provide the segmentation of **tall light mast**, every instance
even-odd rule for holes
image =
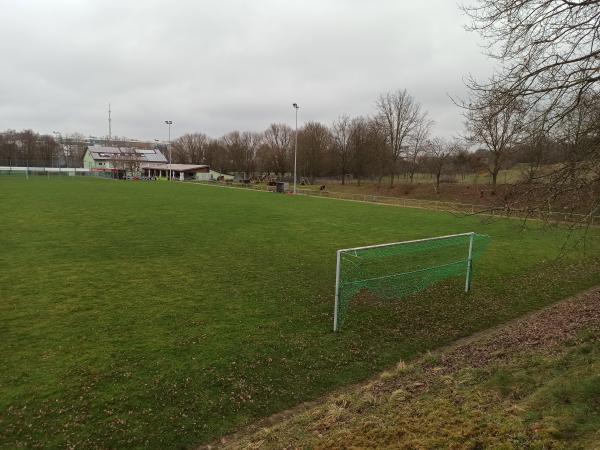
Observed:
[[[296,188],[297,180],[296,182],[297,174],[297,156],[298,134],[298,111],[299,107],[297,103],[293,103],[293,107],[295,110],[295,118],[296,116],[295,125],[295,135],[294,158],[294,165],[293,188],[293,193],[296,194]]]
[[[174,122],[171,120],[166,120],[164,121],[168,126],[168,140],[169,160],[169,181],[172,181],[172,172],[171,167],[172,161],[171,140],[171,126]]]
[[[111,105],[109,102],[108,115],[108,144],[110,147],[112,142],[112,138],[111,121],[112,123],[111,114]]]

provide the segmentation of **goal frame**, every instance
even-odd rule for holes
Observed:
[[[391,246],[402,245],[439,240],[449,239],[458,237],[469,236],[468,254],[466,262],[465,293],[469,292],[471,287],[472,271],[472,265],[473,243],[475,232],[461,233],[436,237],[388,243],[341,249],[337,250],[336,255],[336,273],[335,290],[334,313],[334,317],[333,332],[339,332],[339,290],[340,284],[341,258],[342,254],[346,252]]]

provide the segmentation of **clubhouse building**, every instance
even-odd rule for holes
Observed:
[[[106,172],[117,178],[123,178],[127,176],[141,176],[161,178],[169,178],[170,173],[175,180],[205,180],[216,179],[225,175],[211,171],[208,165],[176,164],[168,164],[166,157],[157,149],[143,149],[127,147],[113,147],[94,145],[87,148],[83,160],[84,168],[92,172]]]
[[[117,178],[122,178],[128,175],[139,175],[141,165],[152,164],[162,164],[168,161],[159,149],[142,149],[127,147],[114,147],[94,145],[89,147],[86,151],[83,158],[83,166],[93,172],[107,172],[111,173]]]

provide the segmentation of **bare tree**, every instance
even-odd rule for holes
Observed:
[[[476,154],[469,152],[466,148],[462,147],[456,153],[453,158],[453,165],[463,181],[465,180],[467,173],[473,173],[480,165],[478,161],[476,161]]]
[[[270,146],[264,142],[258,146],[256,153],[256,165],[257,171],[261,173],[264,176],[269,176],[276,171],[277,168],[274,162],[275,161],[274,152]]]
[[[220,140],[226,157],[228,170],[238,172],[244,172],[246,165],[246,157],[247,150],[244,142],[242,138],[242,134],[238,130],[227,133],[226,135],[222,136]]]
[[[28,167],[35,163],[36,157],[36,146],[38,135],[31,130],[25,130],[19,134],[19,141],[21,144],[22,154],[23,154],[22,158],[26,165]]]
[[[461,147],[457,141],[450,142],[440,138],[435,138],[427,143],[426,160],[431,172],[434,177],[435,182],[434,183],[436,195],[440,193],[440,187],[441,177],[445,170],[447,170],[454,155],[458,153]]]
[[[421,121],[424,120],[426,113],[421,111],[421,105],[405,90],[399,90],[393,93],[381,94],[376,102],[376,106],[377,112],[376,119],[385,135],[390,153],[390,181],[392,185],[398,169],[399,162],[405,155],[405,146],[407,139]]]
[[[127,168],[127,164],[124,155],[120,153],[112,153],[109,160],[110,168],[114,170],[112,170],[112,178],[118,178],[124,173],[126,173]]]
[[[594,116],[593,105],[597,103],[600,91],[600,41],[598,32],[600,25],[600,0],[478,0],[462,8],[473,21],[468,28],[481,34],[488,46],[490,55],[498,61],[500,68],[497,74],[485,83],[471,78],[467,83],[474,95],[502,90],[509,99],[525,103],[531,112],[530,121],[535,124],[542,116],[546,129],[543,134],[554,135],[553,140],[562,141],[566,154],[564,163],[556,165],[553,170],[541,171],[536,183],[529,182],[525,200],[538,204],[542,202],[551,205],[558,201],[566,202],[570,207],[585,208],[588,212],[586,218],[591,221],[600,208],[600,178],[594,168],[600,167],[600,122],[580,121],[582,110]],[[577,136],[577,145],[570,145],[568,136]]]
[[[332,141],[331,133],[325,125],[317,122],[308,122],[299,133],[298,144],[298,156],[299,170],[300,174],[308,179],[309,183],[313,184],[316,178],[325,174],[327,167],[327,162],[328,154]]]
[[[598,34],[600,19],[600,0],[478,0],[470,5],[462,8],[473,21],[468,29],[480,33],[488,45],[489,55],[499,61],[502,67],[499,74],[490,81],[482,84],[471,78],[468,84],[475,91],[497,90],[499,82],[514,96],[528,101],[529,105],[537,105],[539,111],[548,112],[550,118],[557,121],[577,106],[585,94],[597,91],[600,80],[600,40]]]
[[[564,150],[563,162],[555,166],[550,170],[537,170],[537,183],[529,185],[535,189],[526,191],[530,197],[530,201],[535,201],[540,207],[540,200],[549,205],[560,206],[562,210],[569,210],[575,212],[588,211],[588,217],[600,211],[600,95],[586,95],[579,103],[577,107],[564,117],[559,126],[554,128],[554,138],[560,142]]]
[[[370,126],[369,120],[363,117],[357,117],[352,120],[350,126],[350,165],[351,171],[358,184],[361,185],[361,179],[368,175],[374,154],[373,150],[376,143],[371,141]]]
[[[8,166],[14,166],[19,165],[20,154],[17,142],[18,140],[16,131],[12,130],[8,130],[0,134],[0,164]]]
[[[206,159],[206,150],[209,143],[209,139],[204,133],[188,133],[176,139],[172,144],[172,154],[174,163],[195,164],[202,164]]]
[[[518,154],[514,155],[515,159],[525,164],[525,168],[522,172],[522,177],[526,183],[534,182],[543,172],[546,164],[550,162],[549,154],[549,149],[557,145],[551,139],[546,115],[535,112],[532,118],[525,121],[525,125],[523,142],[518,148]]]
[[[129,175],[132,176],[139,174],[143,159],[141,155],[136,152],[134,148],[128,148],[121,147],[117,152],[113,153],[109,161],[112,167],[117,170],[117,174],[121,174],[125,176]]]
[[[264,140],[268,150],[262,153],[267,154],[270,159],[269,165],[273,172],[283,176],[290,171],[291,163],[291,150],[293,143],[294,130],[286,124],[271,124],[269,128],[264,133]]]
[[[213,169],[220,172],[229,170],[228,163],[226,156],[226,151],[220,141],[216,139],[210,139],[210,140],[206,148],[205,157],[205,164],[209,165],[211,169]]]
[[[351,154],[350,140],[351,136],[351,118],[347,115],[342,115],[332,124],[331,131],[333,139],[332,149],[334,157],[335,163],[341,176],[342,184],[345,184],[345,180],[349,170]]]
[[[242,133],[242,140],[245,151],[244,158],[243,171],[247,177],[252,177],[257,169],[257,165],[256,162],[258,149],[264,141],[264,134],[255,132],[246,131]]]
[[[132,176],[138,175],[141,170],[141,166],[144,160],[141,155],[138,154],[134,151],[132,151],[124,156],[125,167],[126,173],[128,173]]]
[[[25,130],[18,132],[12,130],[1,133],[2,137],[0,141],[0,164],[12,166],[53,166],[55,161],[58,159],[59,147],[54,137],[47,135],[41,135],[31,130]]]
[[[62,150],[67,153],[65,156],[65,160],[70,167],[79,167],[83,166],[83,159],[86,151],[88,147],[85,141],[84,135],[80,133],[73,133],[66,136],[65,143],[63,146]]]
[[[220,140],[222,146],[228,163],[229,170],[242,173],[245,178],[251,177],[255,170],[255,164],[256,152],[258,147],[262,141],[262,135],[258,133],[233,131],[223,136]]]
[[[60,147],[54,138],[54,137],[47,135],[42,135],[39,139],[38,144],[40,148],[40,158],[42,165],[47,166],[54,167],[57,163]]]
[[[426,143],[430,135],[432,126],[434,125],[434,121],[428,118],[425,112],[419,119],[413,131],[409,137],[409,147],[407,152],[409,179],[412,184],[414,180],[414,175],[418,164],[417,164],[419,157],[426,151]]]
[[[484,146],[487,151],[485,165],[492,178],[492,185],[494,194],[497,186],[497,177],[499,172],[504,166],[508,159],[510,153],[518,142],[523,130],[524,109],[521,103],[507,96],[501,91],[482,92],[468,108],[465,113],[466,119],[467,134],[466,138],[470,143]]]
[[[386,141],[386,135],[384,131],[377,120],[370,120],[368,124],[369,126],[369,142],[371,157],[371,165],[372,173],[378,178],[378,185],[381,185],[382,179],[387,172],[389,165],[390,155]]]

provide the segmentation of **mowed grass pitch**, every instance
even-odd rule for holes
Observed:
[[[358,381],[398,361],[522,314],[600,282],[598,232],[588,232],[586,257],[576,249],[555,260],[569,233],[558,229],[544,230],[534,225],[523,231],[518,221],[488,222],[479,217],[463,218],[429,211],[193,185],[66,178],[62,179],[0,177],[0,361],[0,447],[5,448],[30,447],[179,448],[210,441],[258,418],[318,396],[344,384]],[[394,302],[357,302],[350,311],[341,334],[331,333],[336,248],[442,235],[467,231],[489,234],[494,239],[484,258],[476,266],[472,294],[463,294],[463,279],[453,279],[417,296]]]

